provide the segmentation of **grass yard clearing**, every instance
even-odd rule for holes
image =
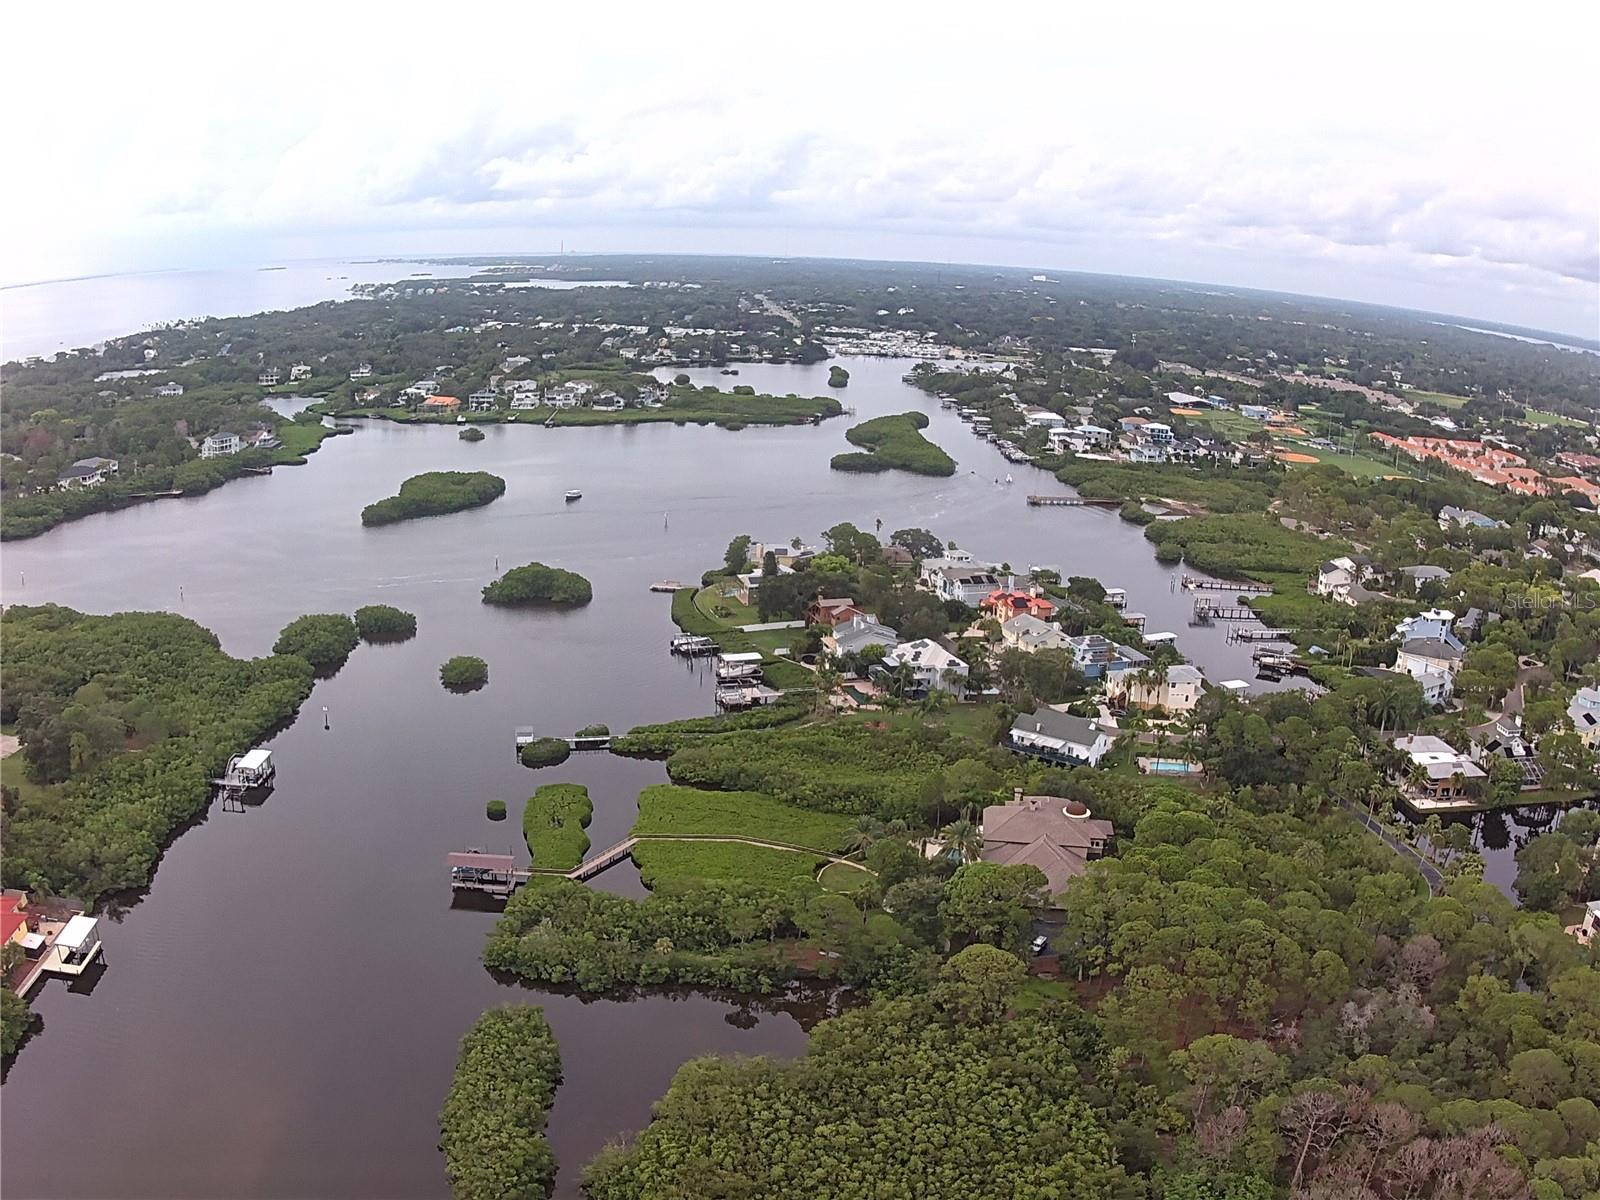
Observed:
[[[864,888],[873,880],[873,875],[870,871],[857,869],[840,863],[831,863],[818,875],[818,881],[825,891],[843,894],[851,894]]]
[[[524,834],[535,867],[568,871],[579,865],[591,844],[585,829],[592,817],[593,805],[586,788],[582,785],[557,783],[540,786],[528,802],[523,815]]]
[[[1525,409],[1524,418],[1527,423],[1537,426],[1587,427],[1586,423],[1557,413],[1546,412],[1530,408]]]
[[[1405,393],[1406,399],[1413,401],[1423,401],[1435,404],[1450,409],[1458,410],[1466,406],[1470,398],[1451,394],[1417,390],[1413,389]]]
[[[645,886],[654,889],[664,882],[697,881],[739,882],[774,887],[799,884],[815,887],[814,875],[823,858],[813,853],[781,850],[732,842],[688,841],[652,841],[635,844],[633,856]]]
[[[800,808],[756,792],[706,790],[667,784],[647,786],[639,795],[639,815],[631,831],[633,835],[733,835],[791,844],[836,854],[854,822],[849,816]]]

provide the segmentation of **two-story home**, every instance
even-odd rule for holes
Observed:
[[[971,563],[965,564],[942,565],[931,567],[925,561],[923,571],[931,589],[941,600],[956,601],[975,608],[999,586],[999,579],[989,567]]]
[[[488,387],[474,392],[468,396],[468,410],[476,412],[493,412],[497,406],[498,397],[496,392]]]
[[[1200,670],[1189,664],[1175,664],[1167,667],[1158,679],[1151,681],[1139,679],[1142,672],[1135,670],[1118,671],[1108,677],[1105,685],[1107,697],[1129,708],[1158,708],[1169,714],[1192,712],[1202,695],[1204,678]]]
[[[858,614],[833,626],[831,632],[823,637],[823,647],[830,654],[838,658],[853,654],[859,655],[869,646],[877,645],[887,652],[895,650],[899,643],[897,631],[883,624],[868,614]]]
[[[1149,662],[1148,656],[1127,646],[1115,643],[1101,634],[1090,634],[1069,638],[1068,648],[1073,655],[1075,666],[1086,677],[1092,679],[1106,678],[1116,673],[1141,667]]]
[[[361,381],[370,378],[373,374],[373,367],[368,363],[362,362],[348,372],[348,376],[351,381]]]
[[[1474,781],[1486,779],[1486,772],[1468,757],[1440,738],[1430,735],[1407,735],[1395,739],[1394,746],[1407,760],[1402,778],[1396,779],[1417,807],[1466,807],[1473,803]]]
[[[1113,740],[1109,733],[1096,722],[1043,706],[1031,713],[1017,715],[1008,734],[1008,746],[1018,753],[1061,765],[1081,765],[1096,766],[1112,746]]]
[[[903,666],[909,667],[915,681],[914,690],[923,693],[939,690],[959,696],[964,693],[969,667],[962,659],[932,639],[919,639],[898,645],[883,661],[883,667],[891,670]]]
[[[174,381],[170,381],[162,384],[153,389],[152,395],[165,398],[182,396],[184,392],[183,385]]]
[[[1009,803],[988,806],[983,810],[981,861],[1009,865],[1032,865],[1044,874],[1048,896],[1057,897],[1072,881],[1084,874],[1088,863],[1104,856],[1115,833],[1110,821],[1093,819],[1088,807],[1078,801],[1046,796],[1028,796],[1017,789]]]
[[[313,373],[313,368],[308,364],[301,362],[292,365],[289,372],[289,382],[296,382],[310,378]]]
[[[119,461],[114,459],[96,456],[78,460],[59,475],[56,486],[63,490],[86,488],[101,485],[111,476],[119,471]]]
[[[220,431],[204,437],[199,446],[199,455],[201,459],[212,459],[236,454],[242,449],[242,443],[237,434],[227,431]]]
[[[1027,614],[1048,622],[1056,613],[1056,605],[1038,588],[1022,590],[1006,587],[993,590],[979,602],[981,610],[1003,622],[1013,616]]]
[[[1371,562],[1366,556],[1342,556],[1326,561],[1319,567],[1314,586],[1315,595],[1339,599],[1344,599],[1354,587],[1363,583],[1371,573]]]
[[[1001,644],[1030,654],[1042,650],[1071,650],[1071,639],[1059,626],[1042,620],[1025,612],[1001,623]]]
[[[864,610],[856,606],[852,598],[848,597],[827,598],[819,596],[811,601],[803,611],[802,617],[808,625],[822,625],[834,627],[861,616],[867,616]],[[778,562],[780,571],[785,564]]]

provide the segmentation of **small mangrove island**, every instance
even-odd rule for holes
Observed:
[[[948,476],[955,473],[955,461],[943,450],[923,436],[921,430],[928,425],[928,417],[923,413],[913,411],[874,418],[846,430],[846,438],[854,445],[862,447],[864,452],[846,452],[833,457],[829,465],[835,470],[872,473],[895,469],[933,476]]]
[[[484,603],[506,606],[540,606],[544,605],[579,606],[588,604],[592,598],[592,587],[588,580],[577,573],[533,562],[508,571],[499,579],[484,587],[481,594]]]
[[[524,835],[534,867],[565,872],[579,866],[590,846],[590,839],[585,831],[592,818],[593,805],[586,786],[568,783],[554,783],[539,787],[527,803],[523,818]]]
[[[830,366],[828,383],[830,387],[840,388],[847,387],[849,380],[849,374],[848,370],[838,365]]]
[[[441,665],[439,673],[441,685],[447,690],[459,694],[478,690],[485,686],[488,680],[488,665],[481,657],[459,655],[451,658]]]
[[[502,495],[506,486],[504,479],[487,472],[465,472],[444,471],[423,473],[404,480],[397,495],[366,506],[362,511],[362,524],[368,526],[380,526],[415,518],[445,514],[486,505]]]
[[[354,618],[359,639],[370,643],[397,642],[408,640],[416,635],[417,623],[415,615],[390,605],[366,605],[356,610]]]

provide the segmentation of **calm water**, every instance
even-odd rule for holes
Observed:
[[[296,308],[329,300],[348,299],[353,284],[395,282],[417,286],[472,274],[480,268],[417,262],[358,262],[328,260],[285,264],[279,269],[234,268],[133,273],[0,287],[0,362],[90,345],[164,323],[203,317],[225,317]],[[523,286],[572,287],[574,283],[542,280]],[[428,278],[408,278],[425,273]]]
[[[848,359],[852,383],[840,397],[863,416],[920,407],[961,469],[952,479],[831,473],[848,421],[797,429],[488,427],[485,442],[463,444],[452,427],[400,428],[376,422],[325,444],[308,466],[231,484],[203,498],[159,502],[90,518],[4,549],[0,580],[4,603],[62,602],[85,610],[173,609],[209,626],[233,655],[262,655],[293,616],[387,601],[418,614],[419,637],[401,646],[360,647],[339,675],[318,685],[296,725],[275,739],[280,783],[263,805],[238,814],[214,810],[168,851],[149,894],[105,930],[107,966],[88,995],[51,980],[34,995],[46,1029],[17,1060],[5,1084],[3,1192],[9,1197],[437,1197],[446,1194],[435,1124],[460,1037],[483,1008],[515,999],[544,1003],[562,1046],[566,1074],[549,1127],[570,1195],[579,1165],[612,1136],[640,1127],[681,1061],[707,1052],[797,1054],[812,1006],[750,1006],[702,995],[596,1002],[497,984],[477,960],[493,914],[453,908],[441,858],[465,845],[518,848],[520,806],[537,783],[566,778],[588,785],[596,804],[591,840],[605,847],[631,826],[639,788],[665,778],[659,764],[582,754],[555,771],[529,772],[515,762],[511,731],[520,724],[559,734],[599,720],[614,728],[712,711],[712,689],[700,671],[668,656],[669,598],[646,590],[658,578],[696,579],[738,532],[787,541],[850,519],[865,528],[922,525],[978,554],[1087,574],[1126,588],[1152,630],[1171,629],[1213,680],[1249,675],[1248,647],[1226,647],[1222,630],[1188,630],[1189,599],[1137,529],[1099,510],[1028,509],[1025,493],[1057,489],[1046,475],[1007,463],[945,411],[898,380],[908,363]],[[370,530],[358,511],[419,470],[482,467],[507,478],[506,496],[482,510]],[[576,613],[510,612],[481,605],[478,592],[496,571],[536,558],[580,571],[594,581],[595,603]],[[761,366],[696,381],[824,394],[826,366]],[[487,689],[452,697],[437,686],[437,665],[453,654],[479,654],[491,664]],[[510,802],[510,820],[488,823],[483,804],[496,796]],[[636,892],[636,877],[610,872],[601,885]]]

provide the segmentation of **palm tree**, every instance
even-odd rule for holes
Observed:
[[[940,832],[945,842],[947,853],[953,853],[961,863],[977,861],[981,853],[982,845],[981,827],[973,817],[973,810],[969,808],[961,816],[944,827]]]
[[[876,819],[867,815],[861,815],[852,830],[848,830],[841,847],[844,854],[864,853],[882,834],[882,827]]]

